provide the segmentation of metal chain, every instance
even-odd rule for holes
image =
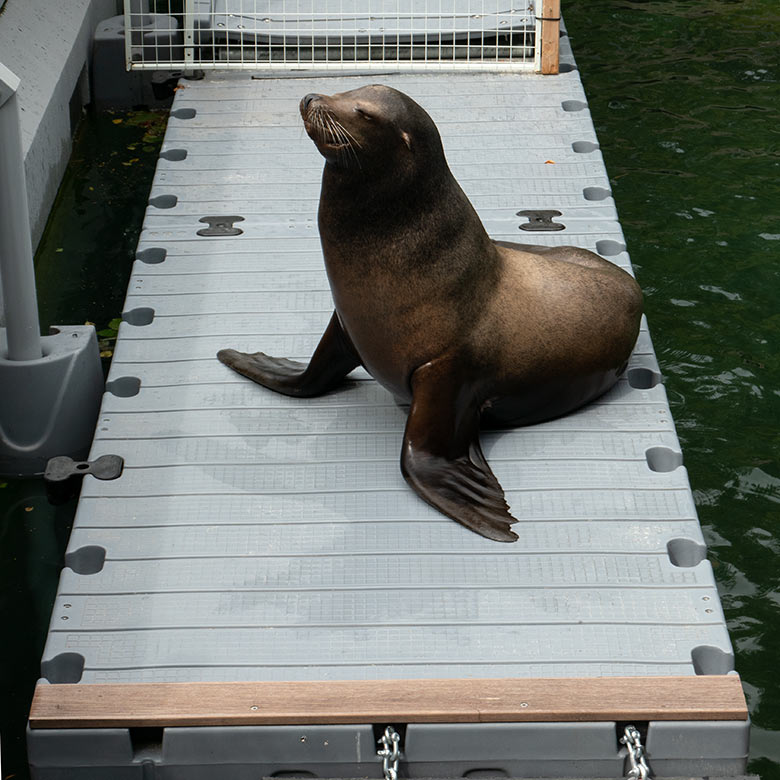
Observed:
[[[399,747],[401,738],[392,726],[387,726],[384,733],[379,742],[383,747],[377,751],[377,756],[383,759],[383,772],[385,780],[397,780],[398,776],[398,765],[401,754]]]
[[[625,727],[624,735],[618,740],[627,747],[629,761],[631,766],[627,774],[628,780],[648,780],[650,777],[650,769],[646,762],[645,757],[644,748],[641,742],[641,737],[639,732],[632,724]]]
[[[639,732],[633,725],[625,726],[624,736],[620,738],[620,742],[626,746],[630,765],[627,775],[628,780],[650,780],[650,769],[646,762],[644,749]],[[382,759],[384,780],[398,780],[398,764],[401,756],[400,745],[400,736],[392,726],[388,726],[379,741],[382,746],[377,752],[377,756]]]

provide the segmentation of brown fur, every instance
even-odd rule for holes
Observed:
[[[526,424],[566,414],[606,391],[624,370],[639,329],[642,293],[632,276],[590,251],[573,247],[551,248],[492,241],[446,163],[438,131],[427,113],[409,97],[391,88],[375,85],[332,96],[306,96],[300,106],[306,130],[325,158],[319,213],[320,236],[336,312],[308,367],[263,355],[221,351],[220,360],[271,389],[296,395],[313,395],[331,388],[359,362],[397,397],[412,402],[400,459],[404,476],[421,497],[457,521],[490,538],[508,542],[516,539],[504,494],[484,458],[479,443],[479,419],[502,425]]]

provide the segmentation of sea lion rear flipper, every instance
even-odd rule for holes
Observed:
[[[348,336],[344,333],[335,311],[308,365],[284,358],[275,358],[261,352],[245,353],[230,349],[220,350],[216,355],[221,362],[246,377],[268,388],[283,394],[296,397],[310,397],[322,394],[338,386],[347,374],[360,364],[360,360]]]
[[[518,538],[509,526],[517,520],[511,516],[501,486],[484,458],[479,441],[479,407],[477,399],[469,399],[462,382],[448,361],[434,360],[417,369],[411,377],[412,401],[405,432],[401,456],[401,469],[404,477],[421,498],[454,520],[481,535],[497,541],[512,542]]]

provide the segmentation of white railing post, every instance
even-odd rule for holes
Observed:
[[[94,326],[58,326],[49,336],[40,336],[19,110],[17,91],[21,80],[0,63],[0,272],[5,310],[5,327],[0,327],[0,475],[27,476],[42,473],[49,458],[60,455],[83,458],[89,450],[103,388],[103,378]]]
[[[29,218],[25,171],[20,129],[20,113],[16,94],[20,81],[9,69],[0,63],[0,277],[2,283],[6,328],[8,359],[15,361],[34,360],[42,357]]]
[[[183,19],[184,52],[185,70],[185,75],[192,75],[195,68],[195,4],[194,0],[184,0]]]

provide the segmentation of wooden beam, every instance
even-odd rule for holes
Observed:
[[[608,678],[419,680],[125,684],[37,684],[30,716],[31,728],[58,728],[219,726],[290,724],[485,722],[535,722],[655,720],[747,720],[748,711],[738,675],[719,676]]]
[[[542,74],[552,75],[559,72],[560,5],[560,0],[544,0],[541,4],[541,64],[540,68]]]

